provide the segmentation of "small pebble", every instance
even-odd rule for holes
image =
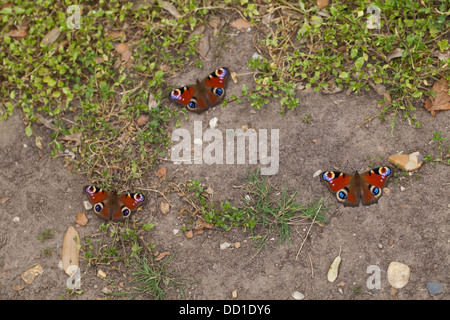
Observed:
[[[104,287],[101,291],[103,292],[101,293],[107,294],[111,294],[113,292],[112,287],[108,285],[109,286]]]
[[[100,269],[99,269],[97,273],[97,277],[101,278],[99,279],[104,279],[106,277],[106,273]]]
[[[296,300],[302,300],[306,297],[303,294],[297,291],[295,291],[292,295],[292,297]]]
[[[13,222],[18,223],[20,222],[20,217],[17,216],[13,218]]]
[[[238,291],[235,289],[234,291],[233,289],[232,295],[232,299],[237,299],[238,295]]]
[[[220,246],[220,250],[223,250],[229,248],[231,245],[231,243],[225,242],[223,243],[221,243]]]
[[[93,206],[89,201],[85,200],[86,201],[83,201],[84,208],[87,210],[91,210]]]
[[[209,125],[211,129],[215,129],[217,125],[218,121],[218,119],[219,118],[215,117],[213,118],[209,121]]]
[[[320,170],[318,170],[313,174],[313,178],[317,177],[318,176],[322,173],[322,170],[318,169]]]
[[[426,286],[430,294],[435,295],[439,294],[443,292],[443,285],[437,282],[428,282]]]

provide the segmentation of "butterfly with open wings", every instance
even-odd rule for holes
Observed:
[[[195,85],[186,86],[173,90],[169,95],[170,100],[180,104],[180,105],[185,106],[188,110],[199,113],[204,111],[211,107],[220,103],[225,98],[225,89],[230,72],[227,67],[222,67],[214,71],[201,81],[197,80]]]
[[[392,172],[391,168],[387,167],[379,167],[360,174],[356,171],[354,175],[351,175],[336,171],[330,171],[326,172],[321,175],[321,181],[325,182],[331,191],[335,193],[337,200],[345,206],[358,207],[361,201],[363,205],[369,205],[377,203],[382,194],[382,189],[386,184]]]

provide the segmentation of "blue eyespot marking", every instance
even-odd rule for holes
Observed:
[[[100,212],[102,210],[102,206],[99,204],[98,203],[95,207],[95,211],[98,212]]]
[[[382,170],[381,175],[385,176],[385,177],[390,175],[391,173],[391,169],[389,167],[385,167],[381,169],[381,172]]]
[[[196,102],[192,101],[190,101],[188,105],[190,109],[191,108],[196,108],[197,106]]]
[[[347,194],[345,192],[341,191],[338,193],[339,198],[342,199],[346,199],[347,198]]]
[[[380,193],[380,189],[376,187],[375,186],[372,190],[372,194],[374,195],[378,195]]]
[[[221,78],[226,78],[224,77],[228,74],[228,70],[224,67],[220,68],[215,71],[215,75]]]
[[[215,92],[216,96],[221,96],[223,92],[224,91],[220,88],[216,88]]]
[[[325,172],[324,174],[323,172],[322,179],[324,180],[328,182],[329,182],[335,178],[335,176],[333,172]]]

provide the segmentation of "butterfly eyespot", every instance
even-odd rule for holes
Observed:
[[[134,199],[138,201],[144,201],[144,199],[145,199],[143,195],[139,193],[135,193],[133,196]]]
[[[85,189],[86,192],[91,193],[95,193],[97,190],[98,189],[94,186],[87,186]]]
[[[129,208],[125,207],[124,207],[120,210],[122,211],[122,215],[125,217],[129,215],[131,212]]]
[[[95,205],[94,208],[95,212],[99,213],[100,212],[101,212],[104,206],[103,203],[99,203]]]
[[[380,189],[379,188],[374,186],[370,186],[370,190],[373,195],[376,196],[380,193]]]
[[[212,90],[215,95],[219,97],[223,94],[223,89],[219,88],[213,88]]]
[[[326,181],[330,181],[335,178],[335,176],[334,172],[326,172],[322,175],[322,179]]]
[[[391,169],[388,167],[383,167],[379,169],[379,173],[384,176],[387,176],[391,174]]]
[[[195,99],[191,99],[190,103],[189,101],[188,107],[193,109],[197,107],[197,101]]]
[[[215,75],[219,77],[224,77],[228,72],[226,68],[220,68],[215,71]]]
[[[345,192],[341,191],[340,192],[339,190],[338,195],[340,199],[345,199],[347,198],[347,194]]]
[[[181,90],[179,89],[177,89],[173,91],[170,94],[170,98],[174,100],[177,100],[181,95]]]

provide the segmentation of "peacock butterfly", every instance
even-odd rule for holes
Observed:
[[[131,215],[132,211],[136,209],[144,203],[145,199],[144,195],[139,193],[135,193],[117,194],[117,192],[107,192],[100,188],[93,186],[85,186],[82,191],[88,195],[89,199],[93,206],[94,213],[101,219],[105,220],[120,221],[124,221]]]
[[[225,89],[230,72],[227,67],[222,67],[214,71],[201,81],[197,80],[195,85],[186,86],[173,90],[169,95],[169,99],[184,106],[191,111],[200,113],[221,102],[225,95]]]
[[[331,191],[336,193],[337,200],[345,206],[358,207],[361,201],[363,205],[370,205],[378,202],[379,198],[382,196],[382,188],[384,187],[392,172],[391,168],[387,167],[379,167],[360,174],[356,171],[354,175],[350,175],[336,171],[330,171],[326,172],[321,175],[321,180],[327,184]]]

